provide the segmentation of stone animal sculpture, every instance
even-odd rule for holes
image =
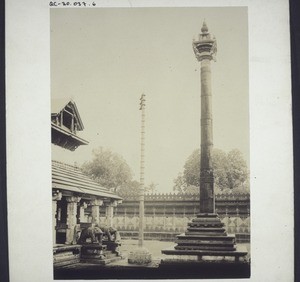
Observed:
[[[120,241],[120,236],[118,231],[112,227],[109,227],[105,225],[98,224],[97,226],[100,228],[103,233],[104,237],[106,235],[108,239],[108,241]]]
[[[103,234],[102,230],[97,226],[92,226],[90,227],[84,228],[81,232],[80,236],[78,240],[79,245],[80,244],[90,243],[88,242],[87,243],[87,239],[91,240],[90,244],[91,243],[100,243],[101,245]]]

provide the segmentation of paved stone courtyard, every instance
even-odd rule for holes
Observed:
[[[174,242],[153,240],[144,240],[144,247],[151,251],[153,262],[147,265],[137,265],[129,264],[127,260],[128,254],[138,248],[138,240],[128,239],[123,239],[121,249],[122,259],[104,266],[94,264],[80,263],[72,265],[59,269],[55,269],[54,274],[54,279],[178,279],[213,278],[246,278],[250,276],[250,264],[240,263],[239,264],[222,262],[217,264],[209,262],[204,262],[200,265],[197,263],[191,263],[182,265],[178,265],[175,270],[173,265],[161,267],[160,264],[160,260],[168,256],[162,254],[160,250],[167,248],[172,248],[175,244]],[[237,250],[247,250],[250,255],[250,243],[244,243],[242,244],[237,244]]]
[[[162,248],[163,249],[170,248],[177,244],[173,243],[175,242],[164,241],[150,240],[144,240],[144,247],[145,247],[149,250],[152,255],[152,259],[155,261],[159,261],[161,259],[168,256],[161,253]],[[130,252],[135,250],[138,246],[138,240],[124,239],[122,241],[121,252],[123,256],[123,257],[127,257]],[[245,247],[249,255],[250,253],[250,243],[243,243],[241,244],[237,244],[237,248],[238,250],[245,249]],[[121,262],[116,262],[116,264],[120,263]]]

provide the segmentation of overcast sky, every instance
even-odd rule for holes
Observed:
[[[184,163],[193,150],[200,147],[200,63],[196,60],[192,47],[192,38],[200,32],[204,18],[210,31],[216,37],[218,49],[217,62],[212,62],[213,129],[214,139],[214,146],[227,152],[235,148],[240,150],[249,165],[248,57],[247,8],[100,8],[98,9],[51,9],[51,88],[52,98],[70,97],[75,101],[85,127],[81,135],[91,143],[87,146],[81,146],[73,153],[52,145],[54,159],[71,163],[75,161],[79,164],[92,159],[92,149],[102,146],[122,155],[133,170],[135,179],[139,180],[140,142],[140,122],[139,99],[142,93],[146,93],[146,184],[152,182],[156,183],[158,192],[171,192],[173,185],[173,180],[183,169]]]

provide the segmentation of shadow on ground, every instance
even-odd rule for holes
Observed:
[[[214,263],[210,262],[208,263],[193,263],[177,265],[161,265],[158,267],[130,266],[110,266],[84,265],[80,264],[73,268],[68,268],[56,269],[54,272],[54,278],[57,279],[194,279],[217,278],[250,278],[250,264],[246,263]]]

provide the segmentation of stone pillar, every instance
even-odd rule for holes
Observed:
[[[80,207],[80,223],[83,222],[85,222],[85,209],[87,208],[87,204],[85,201]]]
[[[167,231],[166,228],[166,207],[164,204],[164,209],[163,224],[163,230],[166,231]]]
[[[125,206],[124,211],[124,229],[127,230],[127,221],[126,219],[127,215],[127,211]]]
[[[155,222],[156,214],[156,209],[157,208],[153,207],[153,212],[152,223],[152,227],[151,227],[154,232],[156,226]]]
[[[62,196],[62,193],[58,191],[53,191],[52,194],[52,219],[53,237],[53,245],[57,244],[56,243],[56,231],[57,213],[57,201],[61,200]]]
[[[134,220],[135,218],[134,223],[134,230],[135,230],[139,229],[137,228],[138,224],[138,216],[136,214],[136,208],[134,208]]]
[[[211,71],[211,60],[215,58],[216,50],[216,40],[209,33],[205,21],[202,26],[198,39],[193,41],[193,46],[196,57],[199,62],[201,62],[201,156],[200,179],[200,213],[215,213],[214,185],[214,179],[212,163],[213,136],[212,117]]]
[[[106,204],[106,211],[107,225],[111,227],[113,226],[113,215],[114,207],[118,206],[117,205],[117,201],[113,201],[111,202]]]
[[[74,243],[75,228],[77,223],[77,204],[80,200],[82,198],[75,196],[68,196],[70,197],[66,197],[67,205],[67,222],[66,236],[66,240],[65,244],[70,244]]]
[[[99,199],[94,199],[90,201],[90,204],[92,208],[92,224],[99,224],[100,222],[100,218],[99,220],[100,214],[100,210],[99,205],[100,207],[103,203],[103,201]]]
[[[172,228],[174,232],[176,228],[175,220],[176,216],[175,211],[175,207],[173,208],[172,221]]]

